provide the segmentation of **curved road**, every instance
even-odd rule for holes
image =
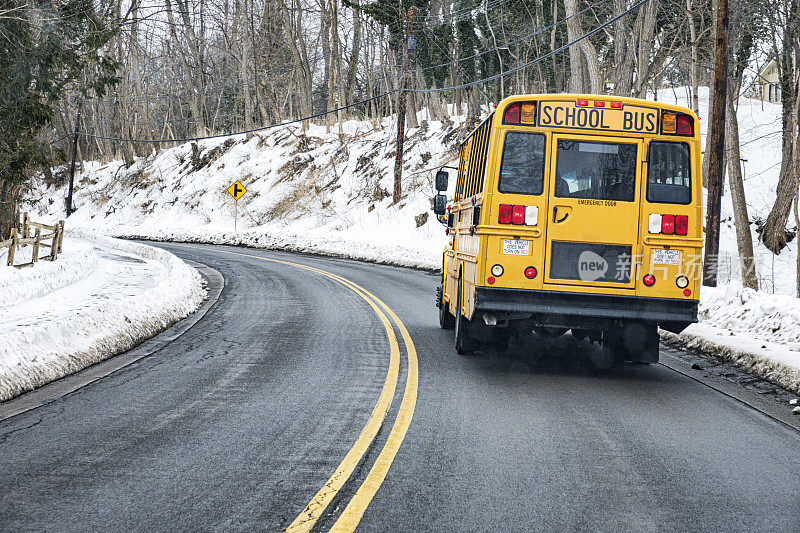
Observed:
[[[590,348],[565,339],[544,344],[513,344],[510,354],[485,353],[461,358],[453,349],[452,332],[439,330],[433,302],[438,276],[397,268],[292,254],[225,247],[164,244],[172,253],[216,268],[226,280],[219,300],[193,328],[155,353],[56,401],[0,422],[0,529],[24,531],[282,530],[293,524],[299,530],[359,527],[359,531],[542,530],[662,531],[666,530],[797,531],[800,524],[800,433],[662,365],[630,366],[616,377],[593,376],[579,360]],[[411,341],[404,339],[401,324],[408,329]],[[402,423],[413,413],[407,433]]]

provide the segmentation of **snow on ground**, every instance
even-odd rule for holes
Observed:
[[[661,334],[671,341],[704,351],[734,362],[739,366],[750,372],[800,394],[800,306],[796,297],[784,295],[774,295],[742,287],[737,281],[724,286],[713,288],[704,287],[699,316],[701,322],[692,325],[679,336],[665,331]]]
[[[35,266],[19,269],[0,265],[0,402],[131,348],[196,310],[205,297],[202,280],[196,271],[168,252],[148,246],[69,230],[63,244],[63,251],[56,262],[40,261]]]
[[[393,121],[387,118],[377,129],[370,122],[347,121],[341,129],[312,125],[304,137],[299,125],[268,130],[248,138],[241,136],[183,144],[140,159],[128,169],[119,161],[108,163],[88,162],[77,180],[76,204],[79,210],[69,219],[70,227],[82,227],[112,235],[154,239],[236,244],[265,248],[309,252],[428,269],[439,268],[445,239],[443,229],[431,214],[432,177],[437,166],[456,161],[456,143],[465,132],[464,116],[455,116],[447,123],[431,120],[423,110],[418,116],[421,128],[409,129],[404,162],[404,200],[396,206],[391,203],[394,133]],[[759,348],[745,356],[744,341],[757,338],[786,347],[792,335],[779,332],[791,326],[781,323],[778,332],[763,331],[762,325],[769,317],[765,307],[749,307],[749,319],[736,326],[715,319],[726,315],[718,291],[770,302],[773,293],[786,295],[786,309],[800,309],[794,290],[796,240],[777,257],[760,245],[752,225],[762,294],[744,296],[738,285],[738,256],[728,187],[723,198],[720,267],[721,289],[701,291],[701,324],[691,326],[681,338],[686,343],[704,339],[708,348],[712,343],[737,348],[712,350],[752,368],[748,360],[753,357],[786,370],[789,381],[800,366],[800,353]],[[773,203],[780,162],[781,112],[779,105],[742,98],[738,111],[746,192],[751,221],[765,219]],[[54,218],[63,216],[63,187],[49,187],[43,181],[32,198],[42,213]],[[249,190],[239,203],[238,231],[234,231],[234,202],[224,190],[238,178]],[[689,99],[686,88],[659,90],[659,101],[686,105]],[[700,88],[701,117],[708,108],[708,89]]]
[[[439,268],[444,232],[431,213],[432,177],[438,166],[452,161],[465,117],[456,117],[451,124],[426,119],[425,112],[420,112],[420,128],[409,129],[404,158],[403,201],[393,206],[394,131],[391,119],[386,119],[378,130],[369,122],[347,121],[340,136],[338,129],[312,125],[304,137],[299,124],[273,129],[248,138],[240,136],[184,144],[141,159],[128,169],[119,160],[107,164],[89,163],[77,179],[76,204],[79,210],[69,218],[70,227],[90,228],[110,235],[241,244],[341,256],[413,267]],[[58,216],[63,210],[62,190],[42,187],[38,204],[47,216]],[[249,190],[238,203],[238,231],[234,231],[235,202],[225,190],[237,179]]]

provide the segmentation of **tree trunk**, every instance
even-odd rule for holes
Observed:
[[[800,94],[795,95],[791,101],[784,93],[783,107],[784,111],[783,124],[782,157],[780,173],[776,191],[777,195],[775,202],[762,228],[761,238],[764,245],[774,253],[779,254],[787,242],[787,235],[785,227],[793,201],[798,192],[799,177],[796,169],[796,159],[800,158],[800,154],[797,150],[798,142],[797,138],[799,107],[800,109]]]
[[[728,79],[728,0],[717,0],[717,15],[715,56],[714,103],[712,114],[710,140],[711,152],[709,160],[708,190],[706,216],[706,241],[703,266],[703,285],[715,287],[717,283],[717,272],[718,264],[721,202],[724,171],[725,137],[725,113]]]
[[[727,165],[737,238],[737,245],[740,259],[741,277],[744,286],[758,291],[758,280],[753,249],[753,243],[750,222],[748,214],[740,161],[740,151],[738,121],[735,108],[735,100],[738,100],[738,94],[729,90],[727,100],[726,139]]]
[[[170,32],[175,48],[179,53],[184,71],[184,79],[188,95],[189,105],[195,124],[195,136],[204,136],[207,132],[205,124],[204,113],[205,102],[203,80],[203,59],[201,51],[201,45],[189,17],[191,12],[187,1],[177,0],[166,0],[166,9]],[[173,14],[172,1],[177,2],[183,26],[184,35],[192,60],[192,64],[188,61],[177,33],[177,25]]]
[[[693,0],[686,0],[686,5],[687,21],[690,33],[690,62],[688,72],[691,91],[691,107],[694,112],[699,115],[699,99],[698,90],[699,82],[698,78],[699,74],[698,69],[698,40],[693,9]]]
[[[647,82],[650,81],[652,75],[658,73],[653,71],[653,62],[651,56],[655,40],[655,34],[656,16],[659,4],[659,0],[652,0],[647,4],[640,8],[639,18],[637,16],[637,28],[636,36],[638,43],[636,50],[637,65],[636,76],[636,81],[634,91],[638,98],[646,98],[646,92]],[[639,20],[642,24],[638,24]]]
[[[356,0],[352,9],[353,17],[353,39],[351,52],[349,60],[346,87],[347,87],[346,100],[348,106],[354,102],[356,76],[357,74],[360,50],[362,45],[362,32],[361,13],[359,9],[357,0]]]
[[[583,93],[587,92],[585,83],[582,74],[583,68],[582,64],[583,60],[583,56],[580,43],[569,47],[570,67],[570,92],[575,93]],[[577,0],[564,0],[564,4],[566,13],[566,17],[570,17],[566,24],[568,40],[571,42],[580,37],[581,32],[577,17],[573,16],[577,13]]]
[[[800,244],[798,247],[796,261],[796,297],[800,298]],[[798,198],[796,195],[794,206],[794,216],[795,220],[796,228],[800,228],[800,215],[798,212]]]
[[[19,199],[21,188],[21,184],[14,183],[0,179],[0,240],[5,240],[9,238],[11,233],[12,228],[16,227],[17,221],[19,217]]]

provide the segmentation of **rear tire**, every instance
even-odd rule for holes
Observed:
[[[473,353],[475,348],[475,340],[470,337],[470,321],[463,316],[462,311],[462,306],[463,286],[461,278],[459,278],[458,285],[458,291],[455,321],[455,346],[456,350],[459,355],[467,355]]]
[[[449,312],[448,302],[444,301],[443,294],[443,286],[441,292],[442,296],[439,303],[439,322],[441,329],[448,330],[453,329],[455,325],[455,317]]]

